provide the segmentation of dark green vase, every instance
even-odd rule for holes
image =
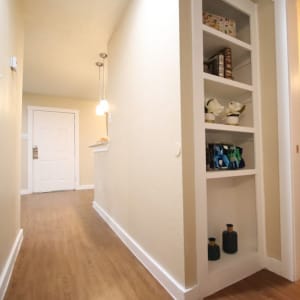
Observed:
[[[236,253],[238,250],[238,234],[233,229],[233,224],[226,224],[227,228],[227,230],[223,231],[222,237],[223,239],[223,250],[225,253],[232,254]]]
[[[220,247],[215,243],[216,239],[213,237],[211,237],[207,240],[209,240],[208,247],[208,260],[213,261],[220,259]]]

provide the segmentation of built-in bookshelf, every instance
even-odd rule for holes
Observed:
[[[196,166],[201,168],[196,173],[196,179],[199,185],[196,193],[198,226],[197,233],[199,252],[198,268],[199,278],[200,294],[205,296],[223,288],[257,271],[262,268],[261,259],[263,255],[262,205],[260,158],[260,115],[258,71],[256,8],[252,1],[244,0],[239,1],[229,0],[194,0],[193,9],[193,51],[194,85],[195,131],[198,139],[195,144]],[[236,145],[242,148],[242,155],[246,165],[239,169],[210,169],[207,165],[207,144],[222,143]],[[216,118],[214,122],[205,122],[204,111],[205,102],[207,98],[216,98],[222,106],[226,106],[231,101],[237,101],[247,107],[241,116],[238,125],[227,125],[223,115]],[[220,259],[215,261],[208,261],[207,252],[207,245],[208,237],[215,237],[218,244],[222,250],[222,233],[228,223],[234,224],[234,228],[238,233],[238,252],[234,254],[227,254],[222,251]],[[226,48],[230,48],[232,59],[232,78],[228,78],[224,75],[213,74],[207,66],[217,53],[221,53]],[[229,34],[213,27],[203,23],[202,14],[207,13],[229,19],[233,26],[233,34]]]

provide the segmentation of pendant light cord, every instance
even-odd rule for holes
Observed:
[[[99,95],[100,101],[105,99],[105,59],[107,58],[107,54],[105,53],[100,53],[99,55],[101,59],[102,57],[102,62],[99,61],[95,63],[99,68]],[[101,75],[101,67],[103,68],[102,73]],[[101,77],[102,74],[102,78]],[[102,83],[101,80],[102,79]]]
[[[105,99],[105,66],[104,57],[103,60],[103,69],[102,84],[102,99]]]

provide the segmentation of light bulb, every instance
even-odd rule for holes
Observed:
[[[96,107],[96,115],[103,116],[105,113],[101,104],[100,102]]]
[[[101,101],[100,99],[100,104],[99,104],[101,107],[104,113],[108,112],[109,110],[109,104],[107,100],[106,99],[102,99]]]

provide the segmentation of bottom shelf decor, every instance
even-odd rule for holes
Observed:
[[[208,260],[213,261],[220,259],[220,247],[215,243],[216,239],[217,238],[211,237],[207,240],[209,240],[208,247]]]
[[[238,236],[237,232],[233,230],[233,224],[226,224],[227,228],[227,230],[223,231],[222,237],[223,239],[223,250],[225,253],[232,254],[236,253],[238,250]]]
[[[240,169],[245,167],[245,162],[242,156],[243,150],[241,147],[235,145],[227,144],[207,144],[206,149],[206,158],[207,170],[222,170],[227,169],[231,170],[236,169]]]

